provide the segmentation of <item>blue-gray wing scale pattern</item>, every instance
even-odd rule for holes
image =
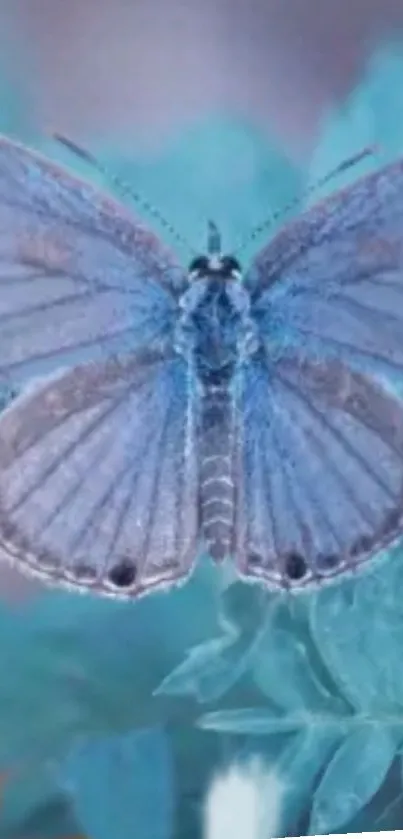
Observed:
[[[71,365],[96,358],[107,359],[112,353],[128,351],[171,340],[177,313],[177,300],[186,275],[169,251],[123,207],[94,187],[72,176],[46,159],[4,138],[0,138],[0,379],[19,379],[52,371],[59,365]]]
[[[244,365],[238,388],[240,411],[236,558],[241,574],[266,581],[269,586],[296,589],[352,572],[399,539],[403,528],[403,404],[401,399],[403,366],[403,165],[400,161],[332,196],[287,226],[256,258],[246,279],[252,302],[252,314],[258,326],[261,343],[259,355]]]
[[[157,586],[164,586],[188,577],[197,554],[197,469],[189,375],[186,364],[181,359],[135,354],[124,359],[85,365],[54,378],[16,399],[0,418],[0,531],[2,544],[26,570],[38,573],[51,581],[88,588],[101,593],[137,596]]]

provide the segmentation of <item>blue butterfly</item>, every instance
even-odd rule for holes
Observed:
[[[300,590],[353,572],[398,538],[402,531],[403,443],[403,404],[395,384],[403,369],[403,162],[395,163],[336,193],[287,225],[258,254],[245,273],[235,256],[222,254],[218,229],[210,222],[207,254],[195,256],[187,269],[129,211],[35,153],[5,138],[0,140],[0,383],[20,386],[20,394],[0,416],[0,543],[17,565],[52,582],[120,597],[132,597],[188,579],[198,554],[205,549],[216,563],[231,559],[240,577],[275,589]]]

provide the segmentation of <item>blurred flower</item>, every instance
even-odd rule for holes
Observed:
[[[203,839],[222,839],[227,836],[233,839],[270,839],[279,835],[283,785],[276,772],[265,766],[261,760],[255,758],[244,764],[232,764],[224,771],[214,777],[207,793],[204,809],[204,824]]]

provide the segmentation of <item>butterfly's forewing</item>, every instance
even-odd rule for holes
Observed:
[[[262,335],[270,352],[285,350],[290,345],[309,357],[338,358],[358,368],[393,376],[403,375],[403,228],[403,161],[393,164],[339,192],[314,207],[287,226],[257,256],[246,279],[246,285],[251,292],[254,312],[259,322]]]
[[[14,401],[0,418],[0,542],[22,567],[55,582],[132,597],[160,585],[164,586],[188,575],[196,554],[197,523],[196,506],[197,479],[189,375],[185,362],[173,355],[143,352],[102,363],[83,365],[52,379]]]
[[[237,555],[241,573],[262,578],[274,586],[300,586],[351,570],[393,542],[403,529],[403,403],[394,393],[403,365],[403,164],[395,164],[321,203],[285,229],[257,257],[245,281],[252,298],[252,310],[262,342],[261,354],[244,368],[240,389],[242,449],[239,466],[241,491],[238,500]]]
[[[51,371],[58,366],[97,357],[108,357],[112,351],[130,350],[170,339],[176,312],[178,294],[185,276],[173,257],[151,233],[139,225],[125,209],[93,187],[73,177],[50,161],[4,138],[0,138],[0,378],[11,378]]]

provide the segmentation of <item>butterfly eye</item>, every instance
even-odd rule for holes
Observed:
[[[195,258],[190,264],[188,269],[189,275],[191,279],[197,279],[202,277],[209,273],[209,262],[207,258],[203,256]]]
[[[242,275],[241,265],[235,257],[229,256],[224,256],[222,259],[222,269],[225,274],[229,277],[236,279],[241,279]]]
[[[109,573],[108,578],[110,583],[117,588],[122,589],[128,588],[134,583],[136,576],[136,568],[133,562],[125,558],[114,565]]]

